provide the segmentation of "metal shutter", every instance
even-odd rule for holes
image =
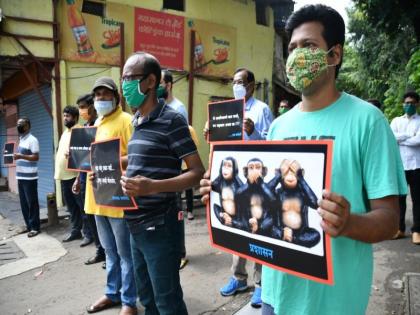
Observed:
[[[6,133],[6,127],[4,117],[0,115],[0,149],[2,153],[2,154],[0,154],[1,159],[0,160],[0,177],[7,177],[8,173],[7,167],[4,167],[3,163],[3,153],[4,143],[5,143],[7,138]]]
[[[31,120],[31,133],[38,139],[40,147],[40,158],[38,162],[38,194],[40,207],[47,207],[46,198],[47,194],[55,191],[54,174],[53,122],[52,119],[46,111],[41,102],[39,97],[35,91],[31,91],[24,94],[18,98],[18,107],[19,117],[26,116]],[[39,88],[51,109],[51,86],[45,85]]]

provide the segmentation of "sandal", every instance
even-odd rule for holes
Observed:
[[[36,236],[41,232],[39,231],[31,230],[33,231],[31,231],[26,235],[30,238]]]
[[[85,309],[89,313],[94,313],[102,311],[112,307],[120,305],[122,303],[119,301],[115,302],[110,299],[106,296],[103,296],[93,304]]]

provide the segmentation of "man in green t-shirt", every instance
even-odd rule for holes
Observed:
[[[266,140],[299,140],[330,139],[334,140],[331,191],[324,191],[317,211],[322,218],[321,227],[331,238],[334,274],[334,285],[327,285],[294,276],[264,266],[262,278],[264,285],[262,295],[263,304],[262,315],[309,315],[313,314],[334,315],[352,315],[365,314],[371,286],[373,267],[372,243],[390,239],[398,229],[398,195],[405,194],[406,186],[402,165],[396,142],[384,116],[377,108],[351,95],[337,90],[335,81],[342,61],[345,30],[344,19],[333,9],[323,5],[309,5],[295,12],[288,20],[286,29],[290,36],[289,53],[286,69],[290,83],[302,93],[302,102],[273,122]],[[202,200],[207,202],[210,183],[207,172],[201,183]]]

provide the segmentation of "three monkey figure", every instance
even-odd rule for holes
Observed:
[[[267,236],[307,247],[314,247],[320,241],[320,233],[315,229],[308,226],[308,207],[315,209],[318,207],[316,195],[304,179],[304,171],[298,162],[286,159],[280,164],[280,168],[275,170],[275,176],[267,183],[263,180],[267,173],[267,168],[261,160],[257,158],[250,159],[243,169],[246,180],[244,184],[239,177],[238,162],[232,157],[227,157],[222,160],[218,176],[212,183],[212,190],[220,194],[220,205],[214,204],[215,215],[222,224],[256,234]]]

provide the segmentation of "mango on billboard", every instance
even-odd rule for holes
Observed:
[[[120,25],[123,21],[125,25],[125,34],[126,38],[133,38],[128,34],[132,34],[133,24],[133,8],[128,6],[106,3],[104,17],[85,13],[82,12],[82,0],[68,0],[63,4],[62,19],[61,53],[62,59],[73,61],[86,62],[111,65],[120,65],[120,48],[121,42]],[[126,43],[126,49],[132,50],[132,43],[131,47],[127,47],[129,43]]]
[[[228,78],[232,76],[236,68],[236,29],[232,27],[218,24],[202,20],[194,19],[187,19],[185,29],[186,35],[185,46],[187,52],[190,45],[191,31],[195,30],[194,57],[194,65],[195,73],[212,76]],[[185,64],[189,65],[189,58],[187,55],[185,59]]]

